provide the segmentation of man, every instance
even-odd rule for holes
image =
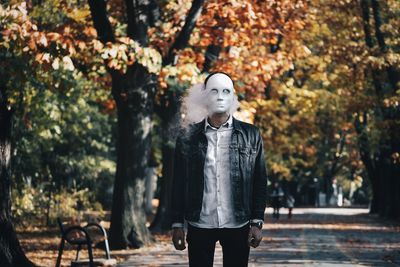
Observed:
[[[279,220],[280,215],[279,211],[281,207],[281,202],[284,195],[284,194],[278,182],[275,182],[272,191],[271,197],[272,201],[273,213],[273,218]]]
[[[292,217],[292,212],[295,202],[295,198],[289,193],[291,192],[288,192],[286,198],[286,203],[288,210],[288,219],[291,219]]]
[[[179,135],[176,142],[174,165],[174,179],[172,197],[173,230],[172,237],[173,244],[178,251],[186,249],[185,242],[184,219],[188,222],[187,240],[188,244],[189,266],[205,267],[213,265],[214,254],[216,241],[220,242],[223,252],[223,266],[247,266],[250,246],[256,247],[261,243],[266,197],[267,177],[265,165],[263,142],[259,129],[253,125],[240,121],[233,117],[231,107],[234,103],[235,98],[233,82],[227,73],[218,72],[210,74],[206,79],[203,87],[205,100],[205,106],[208,112],[207,117],[200,122],[191,125],[188,131]]]

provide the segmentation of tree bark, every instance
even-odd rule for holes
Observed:
[[[117,104],[118,124],[117,153],[117,169],[114,187],[110,233],[110,245],[114,248],[122,249],[128,247],[138,248],[152,242],[152,238],[146,226],[146,216],[144,208],[144,202],[145,182],[151,143],[150,135],[154,93],[155,89],[153,85],[148,86],[150,76],[144,67],[136,63],[133,67],[129,68],[128,72],[119,79],[113,79],[113,94]],[[141,80],[139,77],[145,78],[146,76],[149,78]]]
[[[8,109],[8,102],[6,94],[6,90],[4,85],[1,85],[0,92],[0,266],[4,267],[35,266],[32,262],[28,260],[23,251],[18,240],[12,221],[11,210],[11,166],[10,162],[11,158],[11,145],[12,123],[12,110]]]

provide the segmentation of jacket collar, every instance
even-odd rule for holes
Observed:
[[[196,134],[201,132],[201,133],[205,134],[206,118],[203,119],[203,120],[193,125],[194,129],[194,133],[196,133]],[[232,115],[231,114],[232,120],[232,124],[233,130],[237,130],[242,132],[242,128],[239,120],[237,119]]]
[[[232,120],[232,115],[229,115],[229,116],[226,122],[221,125],[221,127],[226,127],[230,128],[232,127],[232,123],[233,119]],[[206,133],[208,126],[214,129],[217,129],[211,125],[208,120],[208,117],[206,117],[205,120],[204,130]]]

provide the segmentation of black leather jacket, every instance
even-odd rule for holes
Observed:
[[[242,222],[252,219],[260,219],[264,220],[264,211],[266,206],[267,186],[267,174],[265,164],[263,141],[259,129],[255,126],[241,121],[233,117],[233,125],[230,149],[230,174],[233,196],[235,217],[237,222]],[[173,183],[171,205],[172,203],[172,223],[183,223],[184,219],[191,221],[198,221],[199,219],[202,206],[204,182],[204,164],[207,151],[207,139],[204,132],[205,120],[192,125],[186,132],[181,132],[178,136],[175,149]]]

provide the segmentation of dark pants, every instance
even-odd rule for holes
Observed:
[[[272,201],[273,213],[273,218],[279,219],[279,215],[280,203],[280,198],[278,197],[272,197]]]
[[[288,210],[288,219],[291,219],[292,215],[292,209],[294,208],[289,207]]]
[[[188,245],[189,263],[190,267],[212,267],[213,264],[216,241],[219,241],[222,247],[223,257],[223,266],[228,267],[241,267],[248,266],[249,251],[250,249],[247,242],[248,238],[249,228],[248,224],[240,228],[216,228],[212,229],[198,228],[188,224],[187,241]]]

